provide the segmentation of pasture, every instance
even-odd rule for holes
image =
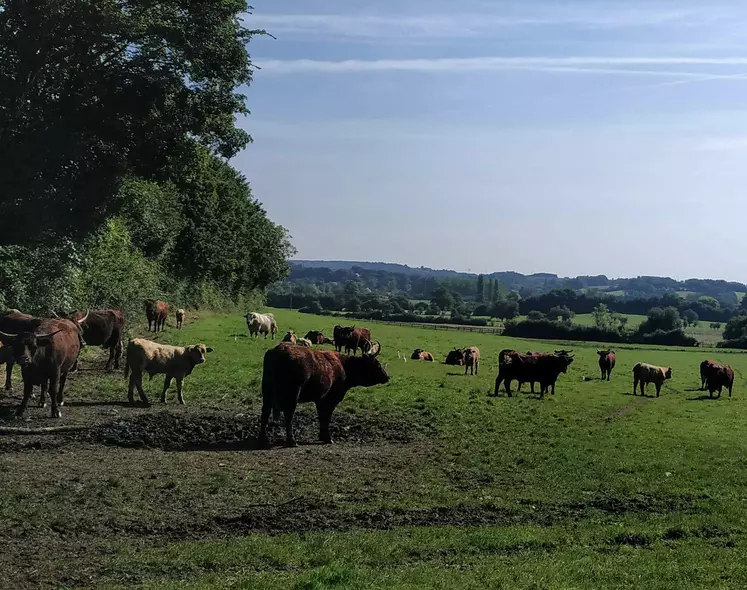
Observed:
[[[153,340],[175,344],[203,343],[216,349],[184,382],[185,407],[177,406],[173,388],[164,406],[157,401],[162,379],[144,383],[153,407],[129,407],[123,373],[103,374],[104,351],[85,349],[78,374],[69,381],[62,420],[51,420],[47,410],[30,406],[24,427],[81,426],[80,431],[43,435],[0,436],[0,566],[1,587],[284,588],[630,588],[744,587],[747,583],[747,493],[744,482],[747,469],[747,355],[730,351],[616,345],[617,363],[610,383],[600,382],[594,344],[524,341],[488,335],[370,324],[392,380],[385,386],[352,390],[332,417],[333,445],[316,445],[317,423],[313,406],[300,406],[296,426],[299,448],[282,448],[282,425],[272,427],[278,444],[268,451],[257,450],[262,355],[289,329],[301,335],[318,328],[330,336],[335,319],[275,310],[281,335],[275,342],[249,339],[243,317],[188,313],[182,332],[170,322]],[[567,374],[559,377],[556,394],[541,401],[527,393],[491,398],[499,350],[506,348],[546,351],[570,347],[577,355]],[[735,367],[734,395],[711,400],[700,391],[699,364],[706,357]],[[424,348],[441,361],[452,347],[477,345],[483,354],[478,377],[464,376],[463,368],[408,360],[413,348]],[[639,361],[673,367],[673,379],[666,382],[660,398],[632,396],[631,368]],[[0,426],[19,426],[10,416],[20,397],[20,376],[14,373],[15,394],[2,397]],[[132,335],[145,335],[144,317]]]

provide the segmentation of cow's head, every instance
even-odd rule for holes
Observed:
[[[351,370],[346,371],[350,380],[350,384],[354,386],[363,386],[367,387],[387,383],[390,379],[386,370],[386,366],[382,366],[378,358],[381,353],[381,343],[377,341],[366,347],[368,351],[364,353],[361,357],[346,357],[346,361]]]
[[[668,380],[672,378],[672,369],[670,368],[666,368],[665,371],[664,375],[666,380]]]
[[[205,346],[204,344],[195,345],[186,347],[186,351],[193,363],[193,365],[196,365],[204,363],[206,359],[206,353],[210,353],[213,352],[213,349]]]
[[[560,368],[563,373],[567,373],[568,368],[573,361],[575,357],[568,355],[560,355],[556,358],[558,358],[560,362]]]
[[[27,366],[33,362],[33,359],[38,349],[44,347],[52,347],[54,335],[61,331],[61,329],[51,332],[43,333],[25,332],[18,334],[10,334],[0,331],[0,340],[6,346],[12,347],[13,353],[13,358],[16,363],[23,367]]]
[[[606,360],[609,355],[613,353],[613,351],[609,349],[605,351],[599,351],[598,349],[597,354],[601,357],[599,358],[604,359]]]

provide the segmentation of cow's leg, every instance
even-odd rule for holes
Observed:
[[[465,374],[464,372],[465,376],[466,376],[470,367],[468,367],[470,366],[465,364]]]
[[[646,382],[642,381],[640,383],[640,387],[641,395],[644,396],[645,396],[645,394]]]
[[[40,387],[40,394],[38,402],[38,407],[42,408],[46,408],[46,398],[48,387],[48,382],[45,378]]]
[[[114,360],[116,345],[117,344],[113,345],[109,345],[109,357],[107,362],[105,366],[105,371],[111,371]]]
[[[120,359],[121,361],[123,347],[121,339],[118,339],[116,344],[114,360],[114,367],[117,371],[120,367]]]
[[[475,375],[478,375],[479,367],[479,361],[475,363]]]
[[[661,387],[661,383],[656,382],[658,383],[655,384],[656,388],[656,397],[658,398],[660,394]]]
[[[178,377],[176,378],[177,390],[177,397],[179,404],[184,405],[186,405],[185,404],[182,391],[183,377]]]
[[[506,378],[505,381],[505,386],[506,392],[510,398],[511,397],[512,397],[511,391],[510,386],[511,388],[511,382],[512,380],[508,378]]]
[[[732,389],[733,385],[730,384],[728,387],[729,395],[730,398],[732,395]]]
[[[633,389],[633,395],[635,396],[637,395],[638,381],[638,380],[634,378]]]
[[[147,405],[149,405],[149,401],[143,389],[142,384],[142,372],[137,371],[133,371],[130,378],[130,384],[129,401],[134,404],[134,397],[132,394],[132,386],[136,387],[142,402]]]
[[[300,392],[297,391],[284,403],[282,408],[285,417],[286,435],[286,446],[293,447],[297,446],[297,443],[294,437],[293,430],[293,419],[296,409],[298,396]]]
[[[273,405],[270,400],[263,400],[261,416],[259,439],[259,444],[261,448],[265,448],[269,447],[269,440],[267,436],[267,429],[270,415]]]
[[[12,385],[11,380],[14,363],[10,358],[6,364],[6,372],[5,387],[5,391],[12,392]]]
[[[320,429],[319,440],[325,443],[329,444],[333,443],[329,429],[331,417],[336,405],[323,401],[319,401],[316,405]]]
[[[16,412],[16,417],[21,418],[25,412],[32,394],[33,390],[33,384],[30,379],[24,379],[24,393],[23,398]]]
[[[64,406],[64,391],[66,383],[67,377],[67,373],[63,373],[60,377],[58,395],[57,393],[58,404],[60,407]]]
[[[494,396],[498,397],[499,393],[499,389],[502,381],[502,379],[499,374],[499,376],[497,376],[495,381]]]
[[[164,384],[161,396],[161,403],[166,403],[166,395],[167,391],[171,384],[172,378],[171,376],[167,375],[165,378]]]
[[[58,405],[58,395],[60,384],[60,375],[58,371],[49,379],[49,394],[51,405],[51,418],[61,418],[61,412]]]

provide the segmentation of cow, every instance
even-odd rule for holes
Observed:
[[[713,398],[713,393],[718,389],[718,397],[721,398],[722,388],[725,387],[729,390],[729,395],[731,398],[734,379],[734,371],[729,365],[723,366],[717,365],[716,367],[712,367],[709,373],[707,381],[707,385],[709,392],[709,397]]]
[[[605,380],[610,381],[611,373],[615,366],[616,362],[615,352],[609,349],[605,351],[598,350],[597,353],[599,356],[599,361],[598,361],[601,372],[601,380]]]
[[[109,358],[105,367],[105,371],[110,371],[113,365],[115,369],[119,369],[120,361],[122,354],[122,340],[124,336],[125,324],[124,314],[120,310],[110,309],[90,310],[84,322],[82,319],[85,314],[81,312],[74,312],[66,318],[76,322],[82,321],[81,326],[84,340],[87,345],[100,346],[109,350]],[[52,312],[54,316],[59,318],[56,313]]]
[[[277,421],[281,410],[285,417],[286,440],[287,446],[296,446],[292,423],[297,403],[315,402],[319,421],[319,439],[328,444],[333,443],[329,429],[331,416],[337,405],[342,402],[347,392],[354,387],[366,387],[387,383],[389,379],[386,369],[377,358],[381,351],[380,343],[376,353],[364,354],[360,357],[331,351],[317,350],[282,343],[265,353],[262,382],[262,408],[259,440],[262,447],[269,447],[267,429],[271,410]]]
[[[527,351],[526,356],[532,356],[536,357],[551,356],[568,358],[572,358],[571,351],[565,350],[557,350],[552,353],[542,353],[534,351]],[[537,372],[531,371],[527,376],[529,380],[531,393],[535,393],[535,383],[539,382],[539,373]],[[505,350],[499,354],[499,369],[501,365],[500,360],[501,358],[505,359],[507,355],[514,353],[519,354],[515,351]],[[517,392],[521,392],[521,387],[527,380],[520,378],[518,378]],[[552,383],[552,389],[554,395],[554,383]]]
[[[183,327],[183,323],[185,315],[185,310],[180,308],[176,310],[176,327],[181,330]]]
[[[321,331],[309,331],[304,338],[312,342],[312,344],[318,345],[327,344],[334,344],[333,341],[325,337]]]
[[[412,354],[411,357],[412,360],[426,361],[433,362],[434,358],[432,354],[421,349],[415,349]]]
[[[288,342],[294,344],[296,343],[297,339],[296,334],[292,331],[288,331],[285,335],[283,339],[283,342]]]
[[[296,340],[296,344],[303,347],[312,348],[313,344],[312,341],[306,338],[297,338]]]
[[[369,352],[365,347],[371,343],[371,334],[369,329],[365,328],[357,328],[353,327],[348,333],[345,345],[345,351],[347,355],[352,351],[353,355],[356,355],[359,347],[362,353]]]
[[[633,369],[633,395],[636,395],[636,388],[640,382],[640,387],[641,395],[645,397],[645,388],[648,383],[654,383],[656,387],[656,397],[659,397],[661,388],[664,381],[672,378],[672,369],[668,367],[659,367],[644,363],[637,363]]]
[[[158,330],[163,331],[169,311],[168,303],[158,300],[149,299],[144,302],[148,324],[148,331],[158,332]]]
[[[278,329],[274,314],[270,313],[262,314],[255,312],[250,312],[245,317],[248,329],[251,337],[259,337],[260,334],[264,334],[266,340],[269,333],[274,341]]]
[[[130,340],[127,345],[125,371],[124,375],[127,380],[129,374],[128,401],[134,405],[134,391],[136,387],[143,403],[148,405],[149,401],[142,387],[142,372],[148,373],[151,379],[155,374],[165,374],[164,386],[161,395],[161,402],[166,403],[166,393],[171,384],[172,379],[176,379],[178,403],[185,405],[182,388],[183,379],[191,373],[194,367],[205,362],[207,353],[212,353],[213,349],[200,344],[183,347],[166,345],[157,343],[143,339],[137,338]]]
[[[480,356],[480,351],[476,346],[472,346],[464,349],[464,357],[465,375],[467,375],[467,371],[470,370],[470,374],[477,375],[479,366]]]
[[[498,396],[501,383],[505,383],[505,387],[508,397],[512,396],[510,388],[511,381],[516,380],[520,382],[540,382],[540,398],[542,398],[549,388],[554,396],[557,378],[562,373],[566,373],[568,368],[575,358],[569,354],[559,354],[535,353],[527,355],[521,354],[515,351],[506,350],[501,352],[499,363],[499,373],[496,379],[494,394]]]
[[[336,325],[333,330],[333,338],[335,346],[337,352],[341,352],[346,345],[350,334],[354,328],[352,327],[345,327],[338,325]]]
[[[719,368],[720,366],[719,364],[713,361],[709,360],[704,360],[700,365],[701,389],[703,392],[706,388],[708,377],[711,372]]]
[[[444,364],[454,366],[464,366],[464,349],[454,349],[448,353]]]
[[[79,353],[84,343],[82,337],[80,323],[64,319],[45,319],[36,324],[36,319],[31,319],[22,330],[16,333],[0,332],[0,341],[6,346],[12,348],[13,361],[21,366],[24,388],[24,395],[21,403],[16,412],[16,417],[22,417],[27,407],[35,385],[41,385],[40,407],[46,407],[46,392],[49,391],[51,406],[51,417],[56,418],[62,417],[60,408],[64,403],[64,389],[68,375],[76,365]]]

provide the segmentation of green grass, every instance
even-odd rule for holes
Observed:
[[[744,487],[747,454],[745,385],[747,355],[725,351],[616,345],[617,365],[610,383],[598,381],[596,344],[513,340],[497,336],[371,324],[392,378],[388,385],[351,391],[332,420],[375,435],[361,442],[346,438],[331,446],[306,445],[293,449],[169,452],[103,446],[91,443],[37,450],[11,448],[0,455],[0,535],[11,541],[0,575],[5,587],[37,587],[41,581],[98,587],[193,588],[630,588],[744,587],[747,583],[747,505]],[[256,430],[262,355],[277,342],[248,340],[242,317],[205,315],[189,321],[182,333],[171,329],[158,338],[169,342],[210,344],[216,351],[184,381],[188,410],[176,409],[173,391],[165,411],[192,416],[218,409]],[[556,396],[491,397],[499,350],[506,348],[548,351],[561,346],[575,350],[576,360],[559,380]],[[86,409],[72,404],[77,400],[116,401],[127,397],[122,375],[82,374],[71,383],[64,420],[75,423]],[[461,368],[398,359],[420,346],[441,360],[453,346],[477,345],[483,354],[479,377],[464,376]],[[734,396],[711,401],[699,391],[699,364],[705,357],[731,364],[737,374]],[[673,376],[658,399],[631,396],[631,368],[640,361],[673,367]],[[329,333],[336,320],[275,309],[281,331],[319,329]],[[158,403],[151,409],[100,408],[103,417],[114,410],[116,419],[164,411]],[[45,410],[32,409],[31,422],[49,423]],[[145,387],[156,400],[161,381],[152,381]],[[410,435],[402,440],[389,436],[390,430]]]

